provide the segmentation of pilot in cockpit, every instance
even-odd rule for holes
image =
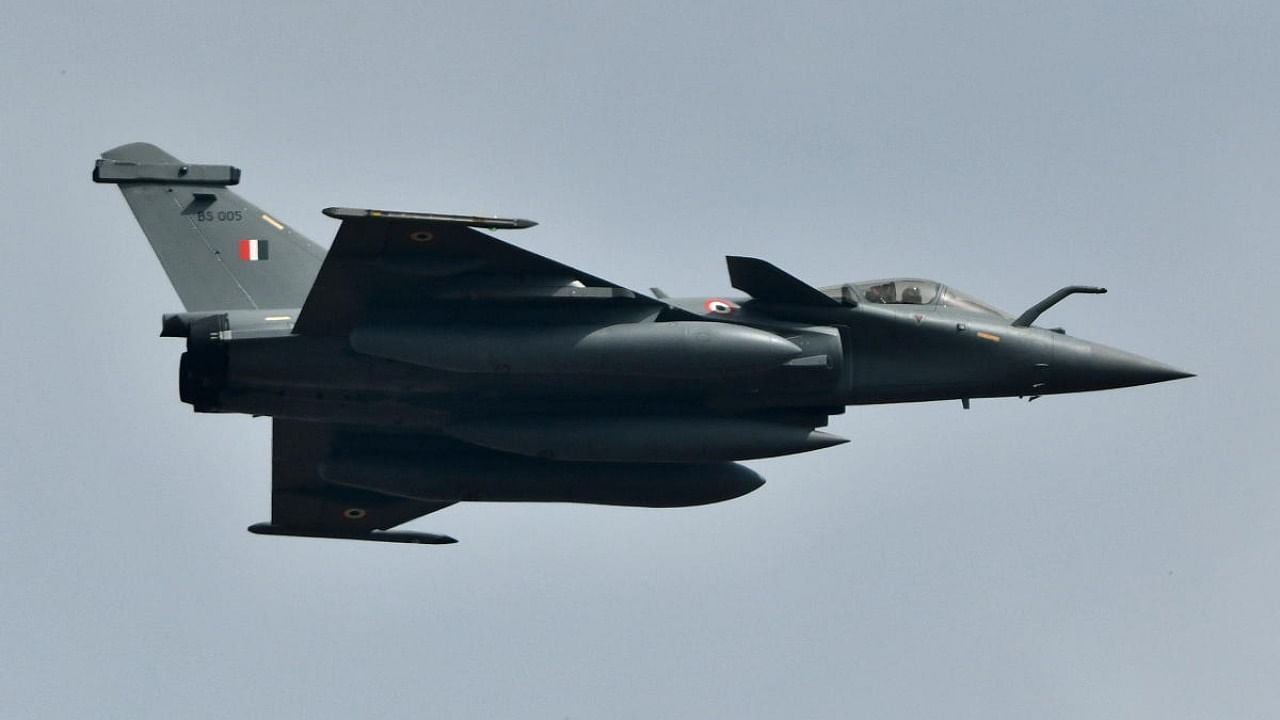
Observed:
[[[894,287],[893,283],[884,283],[886,284],[872,286],[866,290],[865,295],[866,300],[870,302],[885,304],[894,302]]]
[[[906,304],[923,304],[921,289],[917,286],[910,286],[903,289],[900,302]]]

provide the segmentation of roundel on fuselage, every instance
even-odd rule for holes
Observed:
[[[719,298],[709,298],[704,303],[704,307],[708,313],[717,314],[730,314],[734,312],[738,309],[737,305],[727,300]]]

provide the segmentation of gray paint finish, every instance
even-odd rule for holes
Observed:
[[[211,296],[232,275],[249,299],[276,289],[264,277],[318,278],[299,309],[263,318],[240,309],[166,315],[164,335],[188,338],[180,363],[179,396],[198,412],[275,417],[271,521],[249,527],[254,534],[450,544],[449,536],[387,533],[394,526],[460,501],[546,502],[673,507],[736,498],[761,487],[755,474],[721,470],[726,463],[808,452],[848,441],[817,429],[845,405],[959,399],[967,410],[973,397],[1028,397],[1157,383],[1191,376],[1163,364],[1031,325],[1045,310],[1073,293],[1104,291],[1073,285],[1048,296],[1015,320],[935,281],[910,279],[868,281],[819,290],[760,258],[727,257],[730,281],[753,297],[743,303],[713,297],[698,301],[656,300],[471,229],[533,227],[532,221],[444,214],[331,208],[325,213],[344,222],[318,274],[310,261],[258,251],[259,240],[238,239],[239,257],[211,256],[206,237],[238,235],[245,211],[232,196],[212,200],[193,227],[212,226],[215,232],[166,231],[174,178],[190,170],[176,161],[149,164],[121,187],[163,265],[172,266],[185,246],[194,248],[192,273],[170,271],[180,293]],[[108,151],[93,172],[95,182],[118,157],[173,157],[153,146],[139,143]],[[391,494],[378,490],[381,467],[400,477]],[[221,266],[280,268],[277,272],[244,274]]]
[[[227,188],[214,173],[200,173],[201,168],[217,167],[186,164],[164,151],[148,143],[131,143],[103,152],[94,172],[94,181],[118,185],[188,311],[300,307],[313,283],[325,251]],[[153,169],[150,175],[129,172],[140,167]],[[108,171],[115,166],[122,170],[114,175]],[[251,252],[252,261],[240,261]]]
[[[0,296],[5,308],[0,427],[1,707],[17,717],[693,717],[1145,718],[1274,717],[1280,710],[1280,578],[1275,571],[1278,388],[1265,375],[1280,351],[1266,308],[1279,251],[1276,7],[1268,3],[1007,5],[938,3],[557,5],[365,3],[358,9],[232,1],[203,9],[165,3],[13,4],[0,30],[5,225]],[[733,297],[721,259],[727,252],[767,259],[819,286],[880,274],[938,277],[1015,313],[1069,282],[1108,286],[1109,296],[1067,299],[1036,322],[1197,371],[1198,379],[1129,390],[1039,399],[852,407],[825,428],[853,442],[824,451],[748,463],[770,483],[735,501],[679,510],[512,504],[460,505],[408,526],[461,535],[464,542],[439,550],[367,543],[255,537],[241,530],[269,505],[270,421],[196,415],[173,398],[180,341],[155,339],[158,312],[182,308],[119,196],[86,181],[87,161],[106,146],[146,138],[192,161],[244,166],[244,195],[323,245],[337,226],[316,209],[339,204],[517,214],[543,224],[500,236],[632,287]]]

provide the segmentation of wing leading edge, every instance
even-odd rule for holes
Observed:
[[[452,301],[542,301],[585,300],[676,313],[666,304],[596,276],[507,243],[473,228],[518,229],[536,225],[530,220],[338,208],[328,208],[325,214],[343,221],[293,331],[305,335],[345,335],[367,317],[382,312],[411,313]]]

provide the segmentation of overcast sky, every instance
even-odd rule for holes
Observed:
[[[1260,718],[1280,715],[1280,594],[1275,292],[1280,221],[1280,11],[1274,3],[920,3],[870,3],[270,3],[16,3],[0,26],[0,203],[5,219],[0,289],[4,318],[0,374],[0,717],[904,718]],[[903,274],[938,278],[1016,313],[1067,283],[1105,285],[1110,295],[1071,297],[1044,321],[1200,374],[1198,378],[1150,387],[1065,397],[853,408],[830,428],[853,442],[810,455],[752,463],[770,482],[754,494],[720,505],[676,511],[553,505],[460,505],[409,526],[458,536],[458,546],[432,547],[250,536],[243,527],[269,518],[269,420],[195,414],[176,397],[180,341],[159,338],[160,316],[181,306],[118,192],[88,177],[99,151],[141,139],[188,160],[243,167],[241,193],[326,246],[338,224],[318,212],[328,205],[528,216],[542,225],[504,238],[622,284],[686,295],[729,293],[724,254],[759,255],[818,285]]]

